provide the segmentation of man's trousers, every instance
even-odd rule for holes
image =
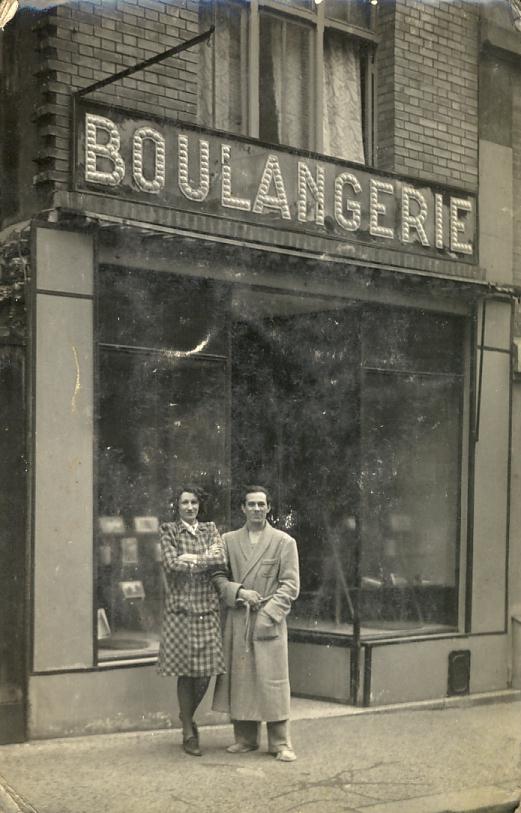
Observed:
[[[281,751],[286,749],[293,750],[290,739],[289,720],[283,720],[281,721],[273,721],[267,722],[268,748],[269,753],[276,754]],[[235,739],[237,743],[243,744],[254,748],[258,748],[260,740],[261,723],[257,721],[242,721],[233,720]]]

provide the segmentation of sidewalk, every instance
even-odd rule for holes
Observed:
[[[497,702],[485,705],[453,705],[361,711],[338,706],[294,699],[292,733],[298,759],[296,763],[279,763],[265,753],[265,739],[261,751],[232,756],[223,749],[231,742],[231,726],[225,725],[201,728],[202,759],[190,757],[181,752],[179,731],[156,731],[54,740],[0,747],[0,813],[180,813],[383,813],[513,813],[519,800],[521,783],[521,702]]]

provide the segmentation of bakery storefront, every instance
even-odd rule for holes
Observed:
[[[155,673],[162,591],[157,524],[169,516],[172,490],[185,479],[197,480],[212,494],[210,516],[224,531],[240,522],[236,490],[246,481],[265,483],[273,494],[273,520],[298,540],[303,588],[290,619],[290,664],[295,694],[368,706],[507,687],[505,622],[510,391],[510,304],[486,289],[477,261],[477,201],[472,195],[317,155],[80,101],[76,103],[74,172],[69,192],[57,192],[51,218],[33,225],[32,421],[35,434],[32,493],[32,667],[29,679],[29,735],[35,737],[168,725],[176,718],[173,686]]]

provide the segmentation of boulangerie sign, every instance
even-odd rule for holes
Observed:
[[[240,221],[300,233],[319,235],[339,241],[370,244],[437,257],[476,262],[476,197],[471,194],[375,171],[358,164],[347,163],[313,153],[272,146],[255,140],[203,129],[175,121],[149,118],[119,109],[81,101],[76,106],[74,187],[76,191],[94,192],[160,207],[203,214],[232,222]]]

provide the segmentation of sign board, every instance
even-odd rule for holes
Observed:
[[[476,198],[472,194],[397,176],[313,153],[269,145],[259,141],[207,130],[175,121],[150,117],[81,100],[77,102],[75,113],[75,144],[74,189],[185,212],[198,213],[232,223],[239,221],[309,235],[317,235],[350,244],[363,243],[434,257],[469,262],[477,262],[476,231]]]

